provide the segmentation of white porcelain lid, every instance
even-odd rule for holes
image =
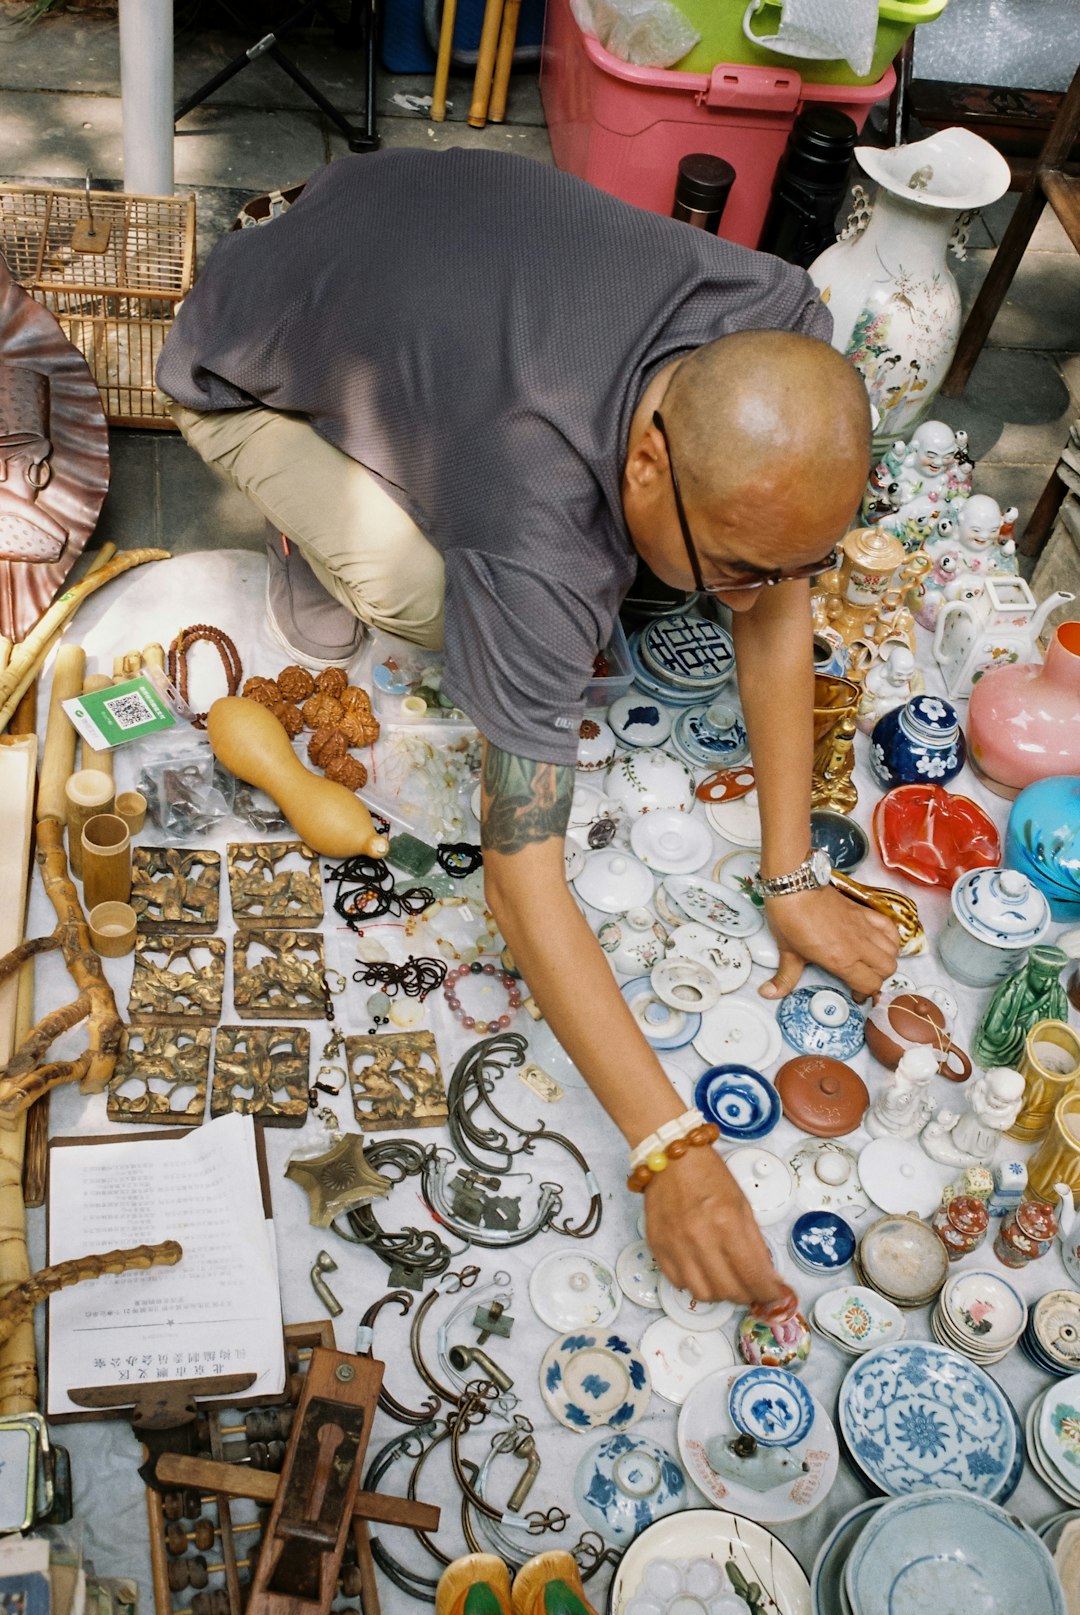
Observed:
[[[1012,869],[979,869],[970,871],[957,882],[952,891],[952,907],[959,921],[977,938],[993,945],[1015,948],[1031,946],[1041,939],[1049,927],[1051,916],[1046,898],[1023,873]]]
[[[787,1163],[774,1154],[756,1145],[749,1145],[732,1151],[724,1157],[726,1164],[746,1196],[756,1216],[777,1217],[790,1202],[795,1190],[795,1181]]]
[[[682,762],[659,749],[645,748],[616,759],[608,774],[606,787],[609,795],[632,812],[649,811],[656,808],[671,807],[685,812],[693,805],[694,776]]]
[[[607,913],[617,913],[646,904],[653,893],[655,879],[647,867],[631,854],[605,849],[590,853],[574,883],[578,894],[591,906]]]

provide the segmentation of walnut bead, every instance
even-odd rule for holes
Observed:
[[[350,747],[363,747],[374,743],[380,733],[378,722],[370,712],[365,715],[360,710],[347,710],[338,726],[340,732],[346,736]]]
[[[330,667],[321,671],[315,679],[315,688],[320,693],[329,695],[339,699],[348,684],[347,675],[340,667]]]
[[[344,708],[348,711],[370,712],[372,710],[370,697],[367,691],[357,686],[348,686],[339,697]]]
[[[297,703],[303,702],[316,691],[315,679],[309,671],[294,664],[283,669],[277,676],[277,683],[283,697],[290,702]]]
[[[357,791],[367,783],[368,772],[365,766],[347,754],[330,762],[324,770],[327,778],[345,785],[349,790]]]
[[[307,728],[315,730],[327,726],[337,726],[344,715],[344,710],[339,701],[331,695],[323,693],[317,693],[304,702],[302,710],[304,723]]]
[[[241,692],[243,696],[270,708],[281,699],[281,692],[277,684],[274,680],[258,676],[249,678],[245,683]]]
[[[307,754],[311,762],[317,766],[325,768],[328,763],[346,755],[348,748],[347,738],[338,728],[331,726],[324,726],[317,729],[308,743]]]
[[[303,730],[303,718],[299,707],[289,700],[281,700],[271,705],[270,710],[283,726],[290,738],[295,738]]]

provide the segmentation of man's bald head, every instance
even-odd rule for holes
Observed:
[[[699,348],[678,364],[661,406],[685,498],[693,508],[744,510],[751,504],[797,517],[807,500],[836,509],[841,524],[853,514],[870,468],[871,416],[861,375],[825,342],[794,333],[779,331],[747,331],[726,336]]]

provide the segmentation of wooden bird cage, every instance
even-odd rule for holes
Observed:
[[[0,187],[0,250],[14,279],[57,318],[67,338],[82,352],[97,383],[110,425],[173,430],[166,399],[154,386],[154,368],[180,302],[192,286],[195,262],[195,197],[140,196],[119,192],[4,185]]]

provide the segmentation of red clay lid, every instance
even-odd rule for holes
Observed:
[[[799,1056],[786,1062],[776,1075],[775,1086],[781,1098],[785,1116],[804,1132],[816,1137],[833,1138],[844,1136],[857,1128],[870,1102],[867,1088],[857,1072],[839,1060],[823,1056]]]

